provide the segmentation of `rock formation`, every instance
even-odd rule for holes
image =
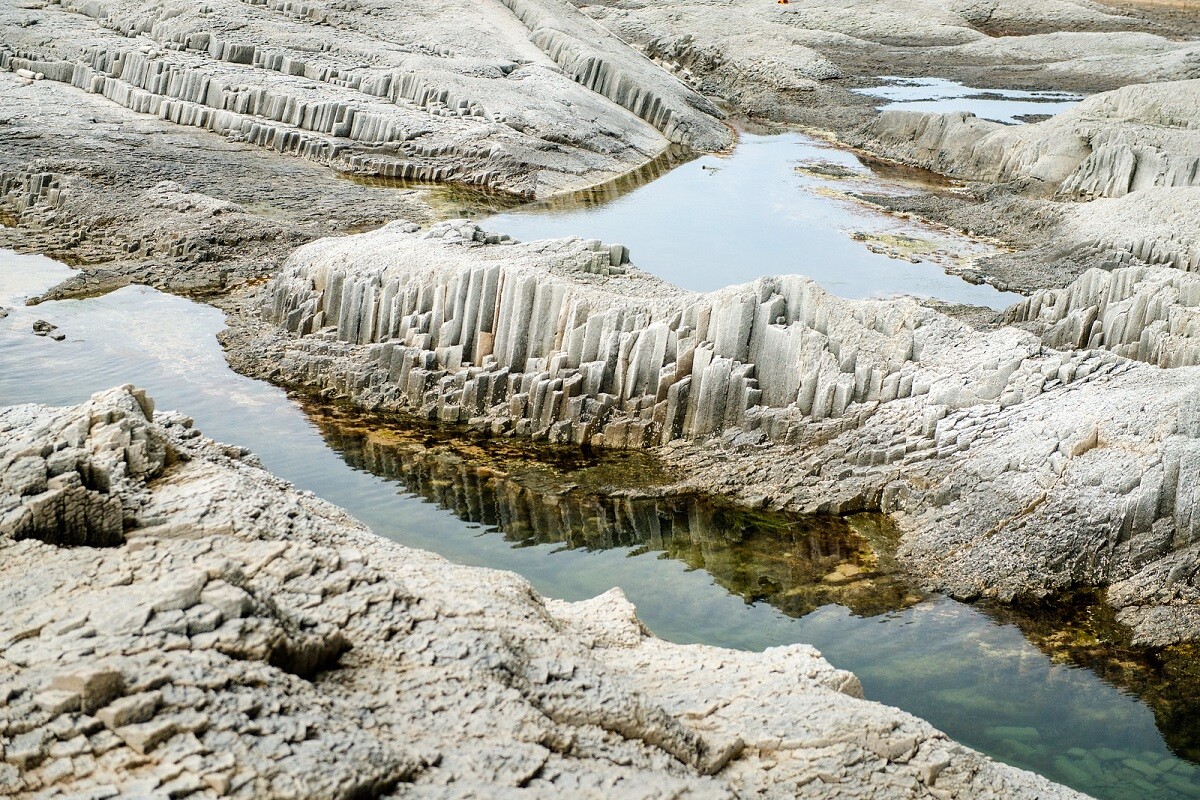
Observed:
[[[963,179],[994,182],[1019,181],[1047,194],[1070,198],[1119,197],[1149,187],[1200,187],[1200,79],[1131,86],[1090,97],[1076,107],[1045,122],[1022,126],[1007,126],[963,113],[938,115],[886,110],[857,137],[861,143],[908,162]]]
[[[692,476],[691,485],[799,510],[842,513],[875,509],[896,514],[905,533],[900,556],[926,585],[963,597],[1010,597],[1120,582],[1165,558],[1185,558],[1198,535],[1191,472],[1200,461],[1195,419],[1196,367],[1162,370],[1103,350],[1050,350],[1033,335],[1011,327],[983,333],[909,300],[849,301],[830,296],[804,277],[771,278],[705,295],[682,292],[624,264],[624,248],[575,239],[519,244],[460,221],[421,230],[401,222],[369,234],[307,245],[263,291],[264,315],[290,334],[244,331],[231,339],[233,362],[242,369],[376,408],[403,409],[431,418],[555,441],[611,447],[670,445],[666,452]],[[1142,330],[1166,305],[1142,300],[1133,312],[1111,305],[1102,328],[1087,324],[1088,342],[1133,355],[1142,354]],[[1013,312],[1041,322],[1066,318],[1046,334],[1052,342],[1075,346],[1068,333],[1083,327],[1070,292],[1056,300],[1041,294]],[[1189,311],[1176,302],[1162,328],[1165,343],[1144,345],[1188,365],[1192,347],[1178,330]],[[1112,275],[1113,298],[1137,276],[1131,271]],[[1119,346],[1133,330],[1137,347]],[[1189,587],[1190,573],[1174,574]]]
[[[857,681],[802,644],[754,654],[666,643],[648,636],[617,591],[580,604],[546,601],[515,575],[464,567],[378,539],[341,511],[261,471],[247,453],[206,440],[179,414],[153,414],[150,400],[126,386],[68,410],[23,405],[0,410],[0,463],[6,466],[0,497],[0,593],[6,612],[0,620],[0,734],[4,742],[0,787],[11,797],[63,794],[273,798],[507,796],[519,791],[587,797],[715,797],[901,793],[918,797],[1081,797],[1034,775],[993,763],[900,711],[862,701]],[[112,534],[104,540],[56,541],[21,520],[44,520],[49,496],[84,527]]]
[[[723,149],[733,141],[713,106],[566,4],[552,0],[435,4],[414,3],[386,11],[352,11],[322,4],[246,3],[224,0],[195,7],[150,10],[133,0],[70,1],[57,5],[5,10],[9,38],[0,53],[0,65],[23,78],[64,82],[142,114],[147,112],[177,125],[197,127],[279,152],[299,154],[345,172],[421,181],[456,181],[533,196],[575,187],[634,168],[662,150],[668,140],[707,150]]]
[[[1046,344],[1057,349],[1107,349],[1124,356],[1167,368],[1200,365],[1200,276],[1161,267],[1128,267],[1109,272],[1098,269],[1090,270],[1065,289],[1041,291],[1010,309],[1008,318],[1037,330]]]
[[[765,5],[754,0],[636,2],[631,0],[581,2],[583,11],[707,94],[723,97],[746,113],[781,121],[800,121],[840,130],[842,121],[830,109],[850,110],[855,102],[833,85],[840,78],[878,79],[882,75],[941,76],[964,80],[968,85],[1001,88],[1108,90],[1130,83],[1196,78],[1197,43],[1181,38],[1178,26],[1154,24],[1090,2],[1009,0],[942,3],[919,0],[844,3],[825,0],[799,0]]]

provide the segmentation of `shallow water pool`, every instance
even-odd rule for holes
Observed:
[[[882,77],[883,85],[854,91],[886,101],[877,106],[880,110],[903,110],[930,113],[969,112],[980,118],[1010,124],[1015,124],[1061,113],[1073,107],[1082,99],[1082,95],[1053,91],[1030,91],[1003,89],[979,89],[946,79]]]
[[[795,642],[814,643],[832,663],[858,673],[868,697],[919,714],[960,741],[1016,766],[1029,768],[1102,798],[1200,798],[1200,770],[1173,754],[1150,706],[1090,671],[1046,654],[1022,635],[1021,628],[986,610],[939,597],[924,598],[900,581],[870,572],[878,566],[862,550],[862,540],[886,536],[877,519],[827,520],[748,514],[703,501],[636,502],[564,491],[561,481],[544,489],[534,478],[486,479],[467,453],[425,452],[371,426],[351,425],[328,413],[311,416],[279,388],[232,373],[215,338],[224,316],[210,307],[134,285],[99,298],[51,302],[27,309],[20,301],[71,273],[48,259],[0,251],[0,304],[11,311],[0,323],[0,405],[24,402],[76,404],[94,392],[127,382],[145,386],[162,409],[177,408],[192,416],[206,435],[256,451],[268,469],[351,511],[384,538],[441,553],[457,562],[515,570],[549,596],[581,600],[620,585],[654,633],[672,640],[755,650]],[[1195,714],[1177,701],[1165,733],[1174,741],[1195,741]],[[36,318],[53,322],[66,337],[61,343],[31,334]],[[566,476],[581,484],[584,464]]]
[[[992,247],[945,230],[901,219],[847,198],[845,192],[912,192],[913,188],[876,174],[854,155],[805,134],[742,135],[732,155],[706,155],[678,165],[650,181],[615,191],[609,185],[533,204],[483,219],[481,225],[523,241],[574,236],[627,245],[634,265],[685,289],[709,291],[771,275],[800,274],[813,278],[831,293],[850,299],[910,295],[1003,310],[1022,297],[946,273],[944,265],[962,264],[997,251]]]

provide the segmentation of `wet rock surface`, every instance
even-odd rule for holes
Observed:
[[[1042,779],[982,758],[904,713],[858,699],[858,682],[801,644],[757,654],[665,643],[648,636],[618,592],[581,603],[546,602],[514,575],[451,565],[436,556],[386,543],[334,508],[261,471],[249,454],[206,440],[179,414],[152,414],[148,400],[124,387],[67,410],[24,405],[0,410],[4,460],[29,450],[84,449],[92,477],[106,476],[108,494],[125,509],[125,542],[112,548],[70,547],[14,537],[12,523],[38,496],[5,484],[1,536],[4,604],[1,721],[6,742],[0,781],[10,795],[69,793],[271,797],[454,796],[568,791],[577,796],[826,796],[829,791],[972,797],[1079,797]],[[127,440],[161,445],[130,449]]]

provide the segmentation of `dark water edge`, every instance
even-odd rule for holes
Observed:
[[[408,491],[519,548],[545,545],[588,553],[625,548],[630,557],[649,555],[679,561],[689,570],[705,570],[717,585],[746,604],[767,603],[790,617],[799,618],[830,604],[839,604],[859,616],[872,616],[911,606],[926,596],[898,570],[893,555],[898,532],[883,515],[827,516],[791,514],[747,508],[710,495],[656,494],[654,486],[669,484],[672,478],[650,454],[634,451],[585,454],[570,448],[532,448],[508,439],[459,438],[428,423],[381,419],[350,409],[302,400],[302,406],[328,444],[350,467],[399,483]]]
[[[517,548],[551,545],[555,552],[623,551],[628,558],[650,555],[708,573],[714,583],[749,606],[767,604],[805,629],[797,640],[816,644],[833,663],[856,671],[871,697],[914,711],[972,747],[1101,797],[1193,797],[1200,774],[1187,763],[1200,761],[1200,659],[1192,645],[1156,650],[1135,646],[1099,593],[1085,592],[1037,602],[964,604],[923,593],[894,561],[898,532],[883,515],[809,516],[746,509],[709,496],[626,497],[623,483],[640,490],[670,480],[645,453],[616,453],[589,457],[571,449],[533,448],[507,440],[464,439],[430,423],[391,420],[308,400],[301,402],[331,448],[352,467],[388,479]],[[1131,707],[1146,703],[1167,747],[1139,750],[1128,747],[1119,713],[1101,707],[1105,701],[1122,706],[1124,696]],[[640,614],[655,631],[674,610],[639,606]],[[1084,669],[1116,693],[1092,691],[1071,679]],[[780,642],[762,630],[746,647],[757,650]],[[845,613],[836,632],[826,619],[835,607]],[[699,634],[696,641],[727,646],[728,641]],[[916,628],[916,636],[898,635],[891,625]],[[928,634],[928,652],[915,651]]]

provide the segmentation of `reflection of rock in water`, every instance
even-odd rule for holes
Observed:
[[[823,605],[838,603],[867,616],[906,606],[920,599],[909,586],[891,574],[894,568],[885,537],[866,537],[844,518],[810,517],[747,510],[696,497],[636,498],[583,491],[565,473],[547,481],[544,470],[522,475],[520,466],[476,462],[447,446],[428,447],[415,442],[381,441],[366,431],[345,429],[326,419],[317,419],[328,444],[352,466],[401,483],[408,489],[469,522],[489,526],[517,546],[558,543],[572,549],[598,550],[620,548],[659,553],[711,574],[720,585],[749,602],[766,601],[792,616],[802,616]],[[881,521],[870,519],[856,523],[878,529]]]
[[[695,159],[702,154],[681,145],[670,145],[654,159],[609,181],[587,188],[554,196],[541,201],[533,202],[511,193],[480,186],[453,184],[436,184],[393,178],[347,174],[340,176],[361,185],[385,189],[427,189],[426,200],[442,218],[474,218],[511,210],[534,211],[567,211],[604,205],[650,183],[676,168]]]
[[[1057,661],[1066,661],[1089,670],[1110,684],[1141,699],[1154,713],[1157,726],[1169,748],[1177,757],[1200,763],[1200,649],[1195,645],[1177,645],[1155,650],[1130,644],[1129,629],[1115,621],[1115,611],[1096,596],[1060,597],[1053,602],[986,606],[987,613],[1001,622],[1017,625],[1026,639]]]
[[[645,164],[610,181],[588,188],[555,196],[528,206],[529,211],[566,211],[589,208],[604,205],[656,180],[676,168],[697,158],[701,154],[681,145],[670,145],[658,156]]]

